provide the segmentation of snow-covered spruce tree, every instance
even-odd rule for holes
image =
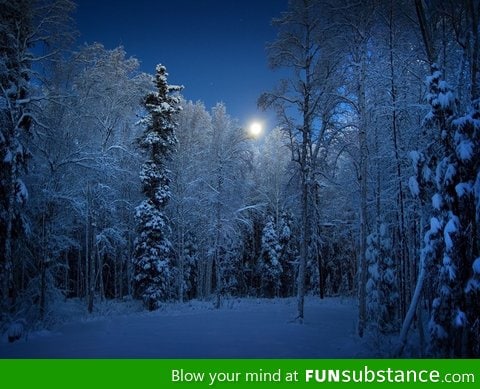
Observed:
[[[0,312],[6,312],[10,307],[15,292],[13,282],[13,260],[16,238],[21,235],[26,224],[22,208],[28,196],[27,189],[21,178],[21,174],[25,171],[30,154],[24,144],[24,137],[30,133],[33,121],[29,106],[29,86],[31,59],[30,55],[31,43],[30,38],[33,33],[31,17],[31,2],[27,0],[0,1],[0,184],[0,278],[1,282],[0,295]]]
[[[136,208],[136,217],[139,235],[135,242],[134,265],[135,295],[143,299],[145,306],[150,310],[157,309],[159,302],[171,298],[174,288],[174,270],[172,264],[173,251],[168,237],[170,229],[169,221],[164,212],[165,207],[170,198],[169,175],[166,164],[174,150],[177,142],[175,135],[176,122],[175,117],[180,110],[180,97],[175,94],[183,88],[166,84],[168,74],[165,67],[157,64],[155,79],[156,91],[150,93],[145,97],[144,106],[147,112],[146,116],[140,123],[146,125],[145,130],[139,142],[141,147],[148,155],[148,160],[143,164],[140,174],[143,192],[147,198]]]
[[[365,255],[368,267],[368,279],[366,287],[367,297],[367,319],[370,323],[374,323],[383,309],[380,296],[381,292],[379,286],[380,282],[379,267],[378,260],[379,262],[378,237],[376,233],[372,233],[367,236],[367,247]]]
[[[367,317],[370,324],[373,328],[383,333],[387,333],[391,332],[395,329],[397,321],[396,312],[399,296],[395,280],[395,265],[391,255],[392,250],[391,241],[389,238],[387,225],[382,223],[379,227],[379,231],[371,234],[367,237],[367,243],[366,258],[368,262],[368,269],[369,277],[367,283]]]
[[[464,290],[465,294],[461,301],[465,310],[465,321],[461,321],[461,310],[456,317],[456,324],[464,326],[464,335],[462,345],[463,352],[469,356],[480,357],[480,351],[480,231],[478,226],[480,218],[480,99],[475,99],[472,104],[470,111],[465,115],[453,121],[455,149],[455,154],[458,158],[457,169],[457,183],[455,187],[459,217],[460,230],[455,241],[460,259],[459,270],[462,288],[466,279],[468,279],[467,284]]]
[[[261,253],[259,262],[261,277],[261,286],[263,295],[267,297],[275,297],[279,296],[281,281],[281,275],[283,270],[279,260],[281,248],[279,244],[278,235],[275,229],[275,225],[272,217],[270,215],[262,231],[261,245]]]
[[[432,108],[425,120],[426,125],[438,130],[441,148],[438,162],[432,167],[435,172],[434,180],[436,192],[431,199],[434,210],[434,215],[431,220],[431,225],[443,230],[443,234],[433,234],[427,235],[432,239],[425,239],[425,244],[427,251],[429,246],[437,246],[437,250],[431,250],[436,255],[431,258],[437,268],[436,283],[436,296],[432,305],[432,312],[429,327],[431,339],[431,348],[434,355],[447,357],[453,355],[456,339],[465,325],[465,308],[462,299],[462,285],[458,271],[465,264],[458,246],[460,235],[460,221],[458,217],[458,204],[455,192],[457,178],[458,161],[455,154],[453,127],[455,101],[453,93],[447,83],[442,78],[442,73],[433,65],[433,73],[428,79],[429,94],[428,100]]]
[[[414,194],[419,194],[430,186],[434,191],[431,201],[433,211],[430,220],[430,227],[425,234],[424,245],[421,254],[421,271],[419,278],[424,276],[426,267],[434,270],[435,297],[432,304],[432,311],[429,325],[432,354],[440,357],[463,356],[473,356],[475,345],[479,339],[474,337],[479,318],[479,304],[468,304],[468,295],[478,293],[474,288],[476,276],[474,262],[478,254],[478,198],[475,194],[479,179],[480,126],[478,104],[473,104],[472,112],[462,117],[456,117],[455,110],[456,104],[455,95],[443,77],[437,65],[432,64],[432,75],[427,78],[429,92],[427,97],[431,110],[425,119],[425,127],[431,129],[436,138],[432,145],[423,153],[412,153],[416,165],[417,178],[410,179],[410,188]]]
[[[469,323],[470,327],[470,345],[472,354],[476,356],[480,355],[480,319],[477,314],[480,310],[480,257],[477,257],[472,266],[473,274],[471,278],[468,282],[465,291],[467,295],[467,312],[470,317],[477,315],[473,322]],[[480,208],[477,204],[477,209]]]
[[[398,311],[397,306],[399,302],[400,295],[398,290],[396,270],[395,262],[392,256],[393,248],[389,233],[388,225],[384,223],[380,225],[380,239],[379,243],[380,253],[380,259],[379,263],[380,267],[381,280],[380,287],[383,293],[384,297],[382,304],[384,306],[383,315],[379,320],[380,328],[382,331],[387,332],[397,331],[399,326],[397,313]]]

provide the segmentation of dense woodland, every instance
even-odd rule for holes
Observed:
[[[480,153],[479,2],[475,0],[341,0],[291,0],[288,9],[272,21],[278,37],[265,48],[273,70],[283,69],[278,86],[259,97],[259,107],[276,113],[277,126],[257,139],[249,135],[221,102],[212,108],[182,98],[180,87],[169,85],[167,69],[160,64],[152,75],[140,72],[138,60],[129,56],[122,47],[110,49],[99,43],[74,48],[75,36],[71,20],[75,5],[69,0],[0,0],[0,323],[4,327],[18,319],[47,326],[57,304],[69,298],[81,298],[90,313],[101,299],[140,298],[151,311],[165,302],[209,298],[216,307],[230,296],[282,297],[298,296],[297,321],[309,316],[303,305],[304,295],[359,297],[358,335],[370,332],[398,337],[398,346],[393,355],[402,355],[408,337],[413,334],[419,338],[418,355],[446,356],[480,356]]]

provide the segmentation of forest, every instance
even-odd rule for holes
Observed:
[[[397,339],[390,356],[403,356],[409,337],[416,333],[418,356],[451,357],[480,357],[480,30],[480,2],[476,0],[289,0],[288,9],[271,20],[278,36],[265,47],[272,71],[282,70],[277,86],[258,97],[259,108],[275,115],[277,124],[258,138],[249,133],[221,102],[210,108],[200,101],[187,101],[182,95],[182,87],[168,83],[168,58],[160,58],[151,75],[140,71],[140,62],[121,47],[107,48],[98,42],[77,47],[72,20],[75,4],[69,0],[0,0],[0,328],[3,332],[20,321],[30,328],[48,327],[57,305],[68,299],[78,299],[91,314],[100,300],[141,300],[146,310],[154,311],[166,302],[209,301],[217,308],[231,297],[277,299],[296,296],[295,321],[301,323],[310,315],[303,302],[308,295],[321,299],[337,296],[352,296],[358,303],[357,336],[373,333]]]

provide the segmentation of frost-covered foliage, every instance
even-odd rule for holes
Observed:
[[[427,98],[431,108],[425,119],[424,126],[433,132],[436,139],[427,150],[413,159],[420,188],[417,195],[423,190],[425,197],[430,187],[432,211],[430,226],[425,235],[421,257],[422,265],[433,270],[432,278],[436,289],[429,326],[431,341],[431,352],[436,356],[455,356],[478,355],[478,326],[479,308],[478,304],[472,304],[470,294],[474,293],[476,275],[471,273],[472,266],[478,254],[478,202],[473,189],[479,173],[479,151],[480,127],[478,103],[474,102],[469,113],[459,117],[455,111],[456,101],[454,93],[442,76],[437,66],[433,64],[431,76],[427,78],[428,93]]]
[[[25,232],[26,220],[22,207],[28,198],[28,191],[21,177],[26,169],[30,154],[25,143],[25,137],[31,134],[33,123],[33,115],[29,106],[30,88],[29,82],[31,71],[31,37],[33,33],[32,16],[32,3],[27,0],[20,1],[1,1],[0,6],[0,117],[0,252],[0,312],[6,312],[5,307],[10,305],[9,298],[14,298],[13,259],[16,239]]]
[[[230,117],[224,104],[218,104],[212,109],[211,118],[211,123],[206,134],[206,148],[203,152],[203,157],[206,161],[203,186],[204,190],[203,200],[207,206],[205,210],[210,219],[207,223],[208,233],[207,240],[212,250],[212,257],[218,308],[221,295],[226,291],[230,294],[239,290],[242,263],[239,253],[232,251],[239,248],[238,224],[242,219],[245,206],[245,167],[251,157],[246,137],[236,121]]]
[[[279,295],[281,283],[282,266],[280,262],[280,257],[281,247],[279,243],[278,235],[276,230],[274,221],[272,217],[268,217],[265,225],[262,231],[261,246],[261,254],[259,262],[261,277],[261,283],[263,294],[268,297],[275,297]],[[289,232],[285,231],[283,233],[287,234]]]
[[[279,261],[282,267],[283,271],[281,275],[281,296],[290,296],[293,294],[293,290],[295,269],[295,263],[298,253],[295,244],[293,229],[293,215],[288,211],[284,211],[281,213],[278,230],[278,241],[280,246]]]
[[[136,294],[143,299],[146,307],[151,310],[156,309],[160,302],[172,297],[175,274],[172,263],[173,257],[172,245],[168,239],[170,228],[168,219],[163,210],[170,197],[170,183],[169,172],[166,168],[166,163],[175,149],[177,141],[175,135],[176,120],[175,116],[181,109],[179,105],[180,99],[176,93],[180,91],[181,87],[168,85],[166,68],[159,64],[156,69],[155,81],[156,91],[149,93],[146,97],[144,103],[147,115],[140,123],[146,126],[145,130],[140,140],[140,145],[147,153],[149,159],[143,165],[140,174],[143,192],[147,198],[136,208],[135,216],[138,224],[139,235],[135,243],[134,259]]]
[[[198,244],[194,235],[190,232],[186,234],[185,239],[183,258],[184,261],[183,266],[183,285],[182,289],[185,298],[190,299],[194,298],[196,295],[196,291],[198,280]]]
[[[220,295],[225,296],[238,296],[241,291],[241,287],[242,273],[243,269],[240,255],[238,253],[241,251],[236,243],[228,239],[225,243],[225,246],[221,246],[218,250],[217,255],[217,262],[219,267],[218,272],[218,279],[220,282],[217,297]]]
[[[472,268],[473,273],[467,284],[465,290],[467,297],[467,311],[470,315],[468,316],[472,317],[475,313],[480,311],[480,257],[477,257],[473,263]],[[480,355],[480,318],[477,314],[476,319],[470,324],[471,328],[471,341],[472,353],[477,356]]]
[[[379,288],[380,279],[379,268],[379,256],[380,256],[378,244],[378,238],[377,234],[373,233],[367,236],[367,248],[365,257],[368,264],[368,271],[369,275],[367,283],[367,311],[369,319],[372,320],[378,317],[378,313],[381,308],[381,298]]]
[[[367,306],[368,320],[373,328],[383,333],[389,333],[396,329],[398,321],[396,316],[399,297],[397,285],[397,280],[394,261],[392,257],[392,246],[391,241],[388,235],[388,229],[386,224],[380,224],[378,232],[371,233],[367,238],[367,243],[366,258],[368,262],[368,269],[369,277],[367,283]]]

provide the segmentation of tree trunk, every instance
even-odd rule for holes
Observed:
[[[302,187],[301,210],[301,221],[302,229],[301,234],[299,266],[298,267],[297,290],[297,318],[300,323],[303,323],[304,317],[304,307],[306,268],[306,260],[308,253],[308,230],[309,226],[308,219],[308,182],[307,173],[304,168],[302,174]]]
[[[406,310],[406,303],[410,298],[407,292],[409,288],[405,287],[407,278],[404,272],[401,264],[405,263],[407,267],[409,263],[409,257],[407,249],[408,245],[405,224],[404,196],[403,181],[401,166],[401,160],[399,148],[398,120],[397,103],[397,91],[395,79],[395,66],[394,45],[395,45],[393,1],[390,2],[389,27],[389,57],[390,79],[390,91],[392,102],[391,122],[392,136],[395,160],[395,169],[398,193],[397,196],[397,205],[396,209],[397,213],[398,232],[400,249],[400,257],[397,261],[397,269],[400,281],[402,285],[399,285],[400,292],[400,316],[404,317]]]
[[[94,263],[94,259],[92,255],[90,255],[89,273],[88,276],[89,281],[88,296],[88,312],[91,313],[93,312],[94,295],[95,283],[95,274]]]
[[[399,343],[395,351],[394,356],[399,358],[402,354],[407,341],[408,332],[415,316],[418,304],[420,300],[421,294],[423,287],[425,275],[425,266],[422,259],[420,265],[420,269],[415,290],[401,330],[399,339]]]
[[[215,219],[216,217],[215,226],[215,251],[214,256],[215,276],[216,285],[215,286],[216,295],[214,307],[219,310],[221,303],[221,296],[223,292],[221,263],[223,260],[220,250],[221,251],[223,240],[221,236],[222,228],[222,205],[218,199],[215,205]],[[222,162],[219,156],[217,154],[217,186],[216,188],[218,196],[223,193],[223,169]]]
[[[417,305],[417,313],[416,315],[417,319],[417,323],[419,335],[419,354],[422,359],[425,355],[425,332],[423,324],[423,311],[422,304],[419,302]]]
[[[135,291],[134,292],[133,285],[133,265],[132,261],[133,255],[133,247],[131,234],[129,232],[128,236],[128,240],[129,254],[127,259],[126,268],[127,276],[126,274],[127,280],[127,294],[128,296],[132,296]]]
[[[46,239],[46,233],[45,216],[45,212],[42,215],[42,254],[40,260],[40,290],[39,307],[40,319],[43,320],[45,316],[46,296],[46,271],[47,257],[46,246],[47,248]]]
[[[478,5],[478,1],[476,2],[473,0],[467,0],[467,7],[468,11],[467,13],[471,19],[471,36],[473,41],[472,45],[471,64],[471,100],[472,102],[476,101],[479,97],[480,93],[479,82],[479,63],[480,49],[479,26],[478,27],[479,20],[479,16],[480,10]],[[475,8],[475,4],[477,4],[477,8]]]
[[[86,282],[87,304],[87,308],[89,313],[93,313],[93,305],[94,283],[94,259],[90,249],[90,238],[89,229],[91,221],[90,218],[90,189],[89,184],[87,184],[86,203],[87,204],[86,211],[86,222],[85,243],[85,247],[86,273]],[[94,235],[92,232],[92,236]]]
[[[39,306],[40,316],[40,320],[42,320],[45,318],[46,308],[46,270],[47,264],[45,258],[41,258],[41,272],[40,293],[40,299]]]
[[[67,251],[65,251],[64,256],[65,258],[64,281],[65,295],[68,296],[69,292],[69,268],[69,252]]]
[[[90,290],[89,278],[90,270],[89,272],[90,267],[90,263],[89,242],[89,226],[88,207],[87,210],[87,216],[85,222],[85,277],[84,281],[85,285],[85,298],[86,296],[88,302],[89,288]],[[87,203],[88,205],[88,200]]]
[[[183,210],[178,212],[181,216],[182,220],[179,222],[179,226],[178,241],[179,247],[178,249],[179,253],[178,258],[179,262],[178,267],[179,267],[178,282],[178,299],[181,304],[184,300],[184,278],[185,246],[185,235],[183,221]]]
[[[7,195],[8,199],[6,218],[5,244],[4,251],[4,260],[2,272],[3,272],[3,278],[2,293],[4,300],[2,303],[6,304],[6,310],[11,310],[13,303],[12,299],[13,291],[13,235],[12,237],[13,229],[13,224],[15,204],[15,171],[13,163],[10,170],[10,181]]]
[[[319,252],[317,256],[317,260],[319,276],[319,293],[320,299],[324,299],[325,295],[325,278],[324,274],[323,257],[321,253]]]
[[[76,297],[80,297],[82,292],[81,286],[82,276],[81,278],[82,268],[82,262],[81,251],[82,250],[78,249],[77,264],[77,268],[76,287]],[[79,242],[81,238],[82,237],[79,237]]]
[[[360,224],[359,265],[359,311],[358,334],[362,338],[366,324],[366,294],[367,272],[366,247],[367,233],[367,186],[368,162],[367,127],[365,90],[366,74],[366,41],[364,37],[362,40],[360,56],[360,71],[358,83],[358,106],[360,119],[359,136],[360,162],[360,175],[359,179],[360,191],[360,211],[359,220]]]
[[[433,44],[431,34],[429,30],[429,25],[426,18],[425,11],[423,5],[422,0],[415,0],[415,6],[420,29],[421,31],[425,49],[428,61],[431,66],[435,61],[436,55]]]
[[[97,275],[99,283],[99,290],[101,302],[105,300],[105,293],[104,276],[103,271],[105,260],[104,261],[105,256],[100,254],[98,249],[98,245],[96,245],[96,252],[98,268],[98,272]]]

